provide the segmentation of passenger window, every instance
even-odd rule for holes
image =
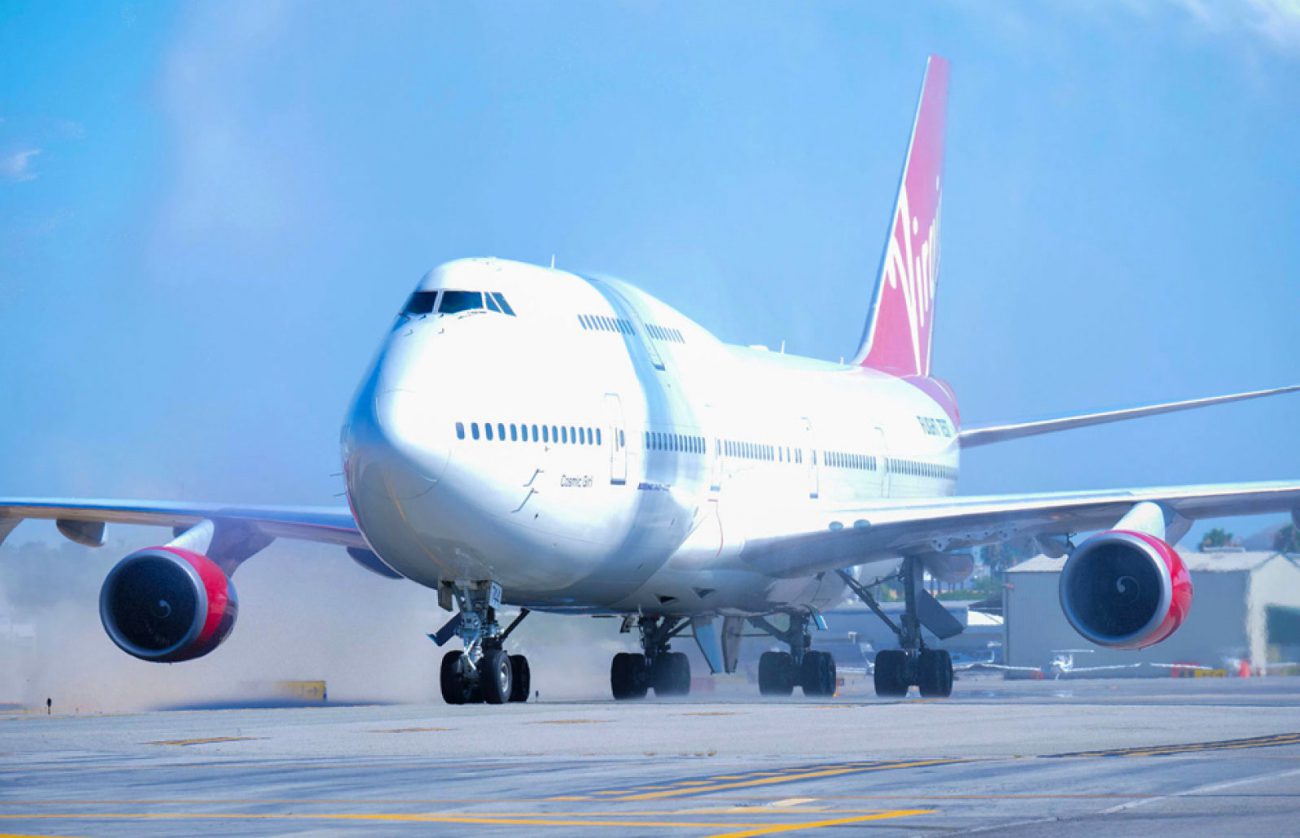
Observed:
[[[619,447],[625,447],[625,436],[623,431],[619,429],[618,433]]]
[[[543,425],[541,428],[542,434],[542,442],[549,442],[548,426]]]
[[[576,428],[570,425],[569,429],[569,441],[574,444],[578,444],[578,437]]]
[[[480,435],[478,423],[471,423],[471,435],[473,440],[478,440]]]
[[[485,423],[484,426],[485,432],[485,436],[486,440],[493,440],[493,427],[491,423]]]
[[[456,422],[455,427],[457,438],[463,440],[465,437],[465,428],[463,422]]]
[[[558,443],[561,441],[559,429],[557,426],[550,426],[551,432],[551,439],[553,443]]]
[[[418,291],[412,294],[403,310],[403,314],[414,316],[421,315],[426,315],[434,311],[438,291]]]
[[[498,435],[498,439],[501,441],[505,441],[506,434],[505,431],[505,427],[503,423],[497,423]]]
[[[535,423],[531,427],[531,438],[533,442],[539,441],[539,434],[538,427]]]
[[[560,439],[563,444],[568,444],[569,440],[568,431],[568,427],[561,426],[560,430],[561,434]]]
[[[510,440],[513,442],[518,441],[517,430],[517,426],[513,423],[509,426],[510,432]]]
[[[602,445],[602,436],[601,431],[598,427],[595,431],[596,437],[596,443],[598,446]]]
[[[583,428],[579,428],[579,435],[580,443],[584,445],[588,445],[588,435],[587,430],[584,426]]]
[[[444,314],[456,313],[473,310],[482,310],[484,306],[481,292],[447,290],[442,292],[442,297],[438,307],[438,312]]]

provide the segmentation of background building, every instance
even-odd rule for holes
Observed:
[[[1191,573],[1195,593],[1189,619],[1167,640],[1145,650],[1134,652],[1105,649],[1086,642],[1067,622],[1059,605],[1058,582],[1064,559],[1033,558],[1007,570],[1004,598],[1005,637],[1004,656],[1009,665],[1047,667],[1060,649],[1093,650],[1075,657],[1074,665],[1081,667],[1136,663],[1188,663],[1236,671],[1238,662],[1245,659],[1257,673],[1271,664],[1300,661],[1300,567],[1289,557],[1275,552],[1237,552],[1180,552]],[[1115,670],[1110,674],[1159,675],[1168,672],[1151,666],[1130,670]]]

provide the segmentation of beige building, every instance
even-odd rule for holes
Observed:
[[[1082,638],[1066,621],[1059,604],[1058,583],[1064,560],[1038,556],[1006,571],[1004,599],[1005,634],[1004,655],[1008,665],[1048,668],[1060,650],[1093,650],[1073,655],[1076,668],[1137,663],[1185,663],[1236,670],[1237,662],[1244,659],[1257,671],[1280,662],[1300,662],[1300,567],[1293,558],[1273,552],[1180,552],[1191,573],[1194,591],[1191,613],[1185,623],[1166,641],[1135,653],[1097,647]],[[1137,669],[1112,671],[1116,675],[1167,675],[1169,670],[1145,665]]]

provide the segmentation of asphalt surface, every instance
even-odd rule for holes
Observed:
[[[413,833],[433,829],[460,833],[693,835],[966,833],[1093,835],[1295,834],[1300,823],[1300,678],[1116,680],[1009,682],[983,676],[960,681],[952,700],[879,701],[858,686],[833,699],[758,700],[741,684],[687,700],[621,703],[599,700],[502,706],[379,706],[175,710],[116,716],[0,715],[0,833],[56,835]]]

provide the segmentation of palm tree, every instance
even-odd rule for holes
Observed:
[[[1273,549],[1282,553],[1300,553],[1300,531],[1293,523],[1280,529],[1274,534]]]
[[[1203,537],[1199,545],[1201,550],[1205,550],[1229,546],[1235,544],[1235,538],[1233,534],[1228,532],[1221,528],[1216,527],[1207,532]]]

